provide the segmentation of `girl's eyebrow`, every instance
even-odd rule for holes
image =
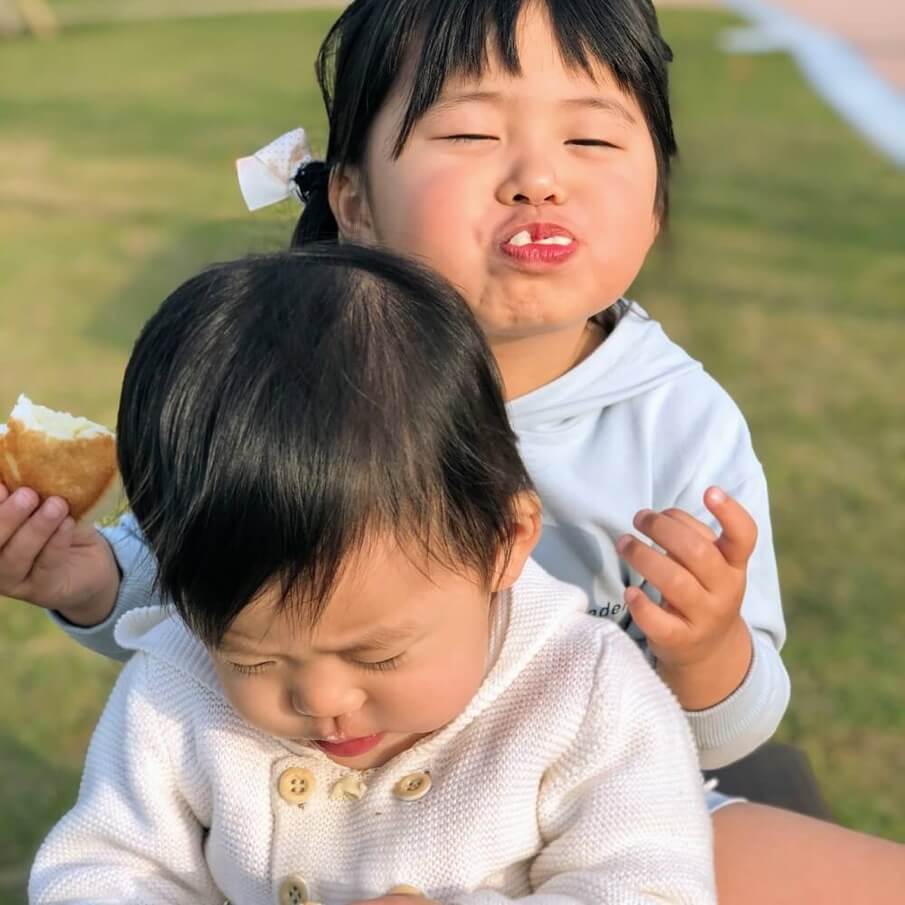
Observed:
[[[636,119],[625,105],[614,99],[592,96],[567,99],[562,104],[567,107],[588,108],[615,114],[633,126],[637,123]]]
[[[626,106],[616,99],[594,96],[583,96],[585,97],[568,98],[561,101],[561,107],[591,109],[613,114],[633,125],[637,125],[637,120]],[[446,112],[469,103],[484,103],[496,106],[504,106],[507,102],[507,98],[500,92],[475,91],[441,97],[433,106],[429,112],[434,113]]]
[[[441,112],[454,109],[465,104],[477,102],[482,103],[487,103],[499,106],[503,104],[505,100],[501,92],[475,91],[441,96],[430,109],[430,112]]]

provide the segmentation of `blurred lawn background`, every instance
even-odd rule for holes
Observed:
[[[905,692],[900,652],[905,648],[905,515],[905,175],[875,155],[818,101],[785,56],[726,57],[715,49],[719,32],[735,21],[723,13],[669,10],[660,17],[675,51],[674,98],[681,148],[672,227],[632,292],[727,387],[748,417],[769,478],[790,639],[785,654],[793,679],[792,706],[779,735],[808,752],[836,818],[849,826],[905,840]],[[113,425],[124,360],[143,321],[176,284],[209,261],[285,245],[297,213],[290,205],[253,216],[243,212],[232,161],[299,123],[307,126],[317,149],[324,150],[324,120],[312,72],[313,55],[335,12],[312,12],[77,28],[50,42],[19,41],[0,44],[0,410],[7,412],[21,390],[39,400]],[[70,642],[40,611],[2,600],[0,617],[0,904],[22,903],[29,859],[44,833],[74,800],[85,747],[117,668]]]

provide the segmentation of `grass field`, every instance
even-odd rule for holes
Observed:
[[[790,635],[786,656],[793,679],[793,701],[780,735],[808,751],[837,819],[852,826],[905,840],[905,685],[900,657],[905,645],[905,558],[899,548],[905,527],[905,355],[905,177],[870,151],[820,104],[785,57],[727,58],[714,50],[717,33],[731,21],[719,13],[668,12],[661,19],[676,50],[675,107],[682,149],[671,232],[633,292],[729,388],[748,416],[771,483],[776,535]],[[310,65],[330,12],[76,30],[49,44],[22,41],[0,47],[0,411],[8,408],[19,392],[112,424],[125,357],[143,320],[175,284],[207,261],[285,244],[294,218],[291,207],[252,217],[243,212],[231,161],[297,124],[306,124],[321,148],[325,130]],[[21,903],[29,858],[43,834],[74,798],[84,749],[116,668],[70,643],[39,611],[5,601],[0,606],[0,904]]]

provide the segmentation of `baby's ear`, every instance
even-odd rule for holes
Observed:
[[[542,506],[539,498],[534,492],[525,491],[518,494],[514,501],[515,521],[513,528],[513,542],[507,559],[505,552],[501,550],[495,591],[507,590],[517,581],[540,538],[542,530]]]
[[[376,241],[376,237],[373,233],[371,214],[360,170],[352,165],[335,169],[331,172],[329,184],[329,203],[337,223],[340,235],[343,239],[364,244]]]

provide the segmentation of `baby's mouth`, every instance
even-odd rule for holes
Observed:
[[[383,739],[383,733],[355,738],[346,738],[334,736],[323,739],[312,739],[310,743],[330,756],[344,758],[349,758],[363,755],[375,749]]]

